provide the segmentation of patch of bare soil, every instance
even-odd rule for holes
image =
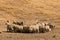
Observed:
[[[0,40],[60,40],[60,0],[0,0],[0,33],[1,31],[0,35]],[[54,23],[56,27],[53,31],[46,33],[39,33],[35,34],[34,32],[34,34],[30,34],[18,33],[12,33],[2,32],[2,31],[6,31],[6,25],[5,24],[8,19],[10,22],[15,21],[24,21],[24,24],[30,25],[31,24],[35,24],[37,19],[38,20],[41,22],[49,22]]]

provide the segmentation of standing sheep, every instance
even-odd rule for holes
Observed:
[[[13,24],[13,28],[14,32],[17,32],[22,33],[23,29],[23,27],[24,26],[20,25],[21,26]]]
[[[18,25],[12,24],[7,21],[6,26],[7,24],[7,31],[10,32],[22,32],[23,28],[23,26],[21,24],[20,26]]]
[[[31,28],[29,28],[30,32],[37,33],[39,32],[39,24],[36,24],[28,26]]]
[[[23,27],[23,33],[29,33],[29,26],[25,25]]]
[[[48,32],[52,30],[55,26],[49,23],[41,23],[39,29],[39,31],[45,33],[43,32]]]
[[[55,25],[50,23],[46,24],[50,26],[49,27],[53,30],[55,27]]]
[[[7,32],[12,32],[13,30],[13,29],[10,23],[9,22],[8,20],[6,24],[7,26]]]

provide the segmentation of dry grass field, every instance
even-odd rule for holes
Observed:
[[[0,0],[0,32],[3,32],[1,33],[0,34],[0,40],[60,40],[60,0]],[[31,24],[35,24],[37,19],[38,20],[41,22],[49,22],[54,23],[56,27],[55,28],[53,31],[45,33],[8,33],[3,31],[6,31],[6,25],[5,24],[8,19],[10,22],[15,21],[24,21],[24,24],[31,25]]]

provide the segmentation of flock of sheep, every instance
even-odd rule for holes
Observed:
[[[9,22],[8,20],[6,24],[5,24],[7,27],[7,31],[10,32],[23,33],[43,33],[51,31],[55,28],[55,25],[54,25],[50,23],[42,23],[38,22],[35,24],[31,25],[27,26],[29,25],[24,25],[24,23],[22,22],[17,22],[9,23]]]

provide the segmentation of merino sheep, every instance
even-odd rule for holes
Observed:
[[[10,23],[6,23],[7,27],[7,32],[12,32],[13,30],[12,25],[11,27]]]
[[[23,27],[23,33],[29,33],[29,26],[25,25]]]
[[[22,24],[21,26],[9,23],[6,23],[7,27],[7,31],[12,32],[22,32],[23,28]]]
[[[6,24],[7,26],[7,31],[11,32],[15,32],[24,33],[43,33],[48,32],[55,28],[55,25],[54,25],[50,23],[41,23],[37,22],[37,23],[29,26],[25,25],[23,25],[23,22],[18,23],[20,22],[13,22],[13,24],[9,23],[9,22],[8,20]]]
[[[46,31],[45,24],[46,23],[38,23],[40,22],[36,23],[39,25],[39,33],[44,33]]]
[[[40,23],[39,31],[45,33],[43,32],[48,32],[52,30],[55,26],[49,23]]]
[[[23,26],[18,26],[20,27],[14,26],[13,28],[14,32],[22,33],[23,29]]]
[[[16,32],[22,33],[23,29],[23,28],[22,24],[21,26],[13,24],[12,23],[13,27],[13,31]]]
[[[33,33],[38,33],[39,31],[39,24],[34,24],[36,25],[30,25],[29,28],[30,26],[29,31]]]
[[[46,24],[50,26],[49,27],[53,30],[55,27],[55,25],[50,23]]]

